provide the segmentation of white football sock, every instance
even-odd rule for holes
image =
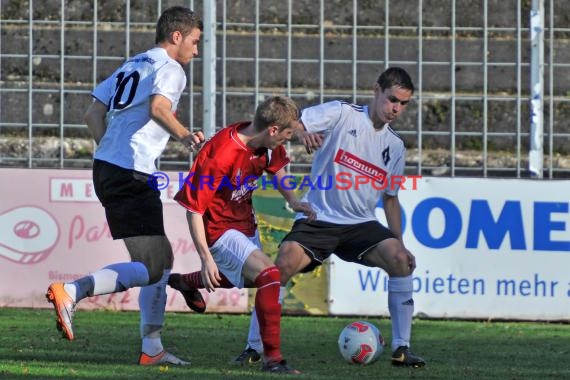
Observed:
[[[142,341],[142,351],[148,355],[154,356],[160,353],[163,349],[160,336],[165,317],[165,309],[167,296],[166,291],[166,287],[171,270],[164,270],[162,278],[158,282],[141,288],[139,295],[140,319],[140,329]]]
[[[64,289],[67,294],[75,301],[73,302],[77,302],[77,286],[73,283],[65,283],[64,285]]]
[[[413,314],[414,310],[413,296],[413,288],[412,275],[405,277],[391,277],[388,281],[388,303],[392,324],[392,342],[391,346],[393,351],[401,346],[406,346],[410,347],[410,340]]]
[[[128,262],[112,264],[87,276],[65,285],[64,288],[69,295],[77,302],[86,297],[119,292],[126,290],[133,287],[148,285],[149,277],[148,271],[145,265],[139,262]],[[71,287],[67,285],[75,285],[75,293],[71,290],[67,290]]]
[[[146,337],[142,339],[142,352],[150,356],[155,356],[159,354],[163,351],[163,347],[162,345],[160,335],[158,338],[154,338]]]
[[[255,308],[255,306],[252,311],[248,335],[247,344],[246,348],[252,348],[259,353],[263,353],[263,345],[261,339],[259,328],[259,325]]]

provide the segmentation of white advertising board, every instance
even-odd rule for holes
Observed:
[[[424,178],[417,180],[417,190],[401,190],[399,195],[403,210],[404,240],[407,248],[417,257],[417,268],[413,274],[415,314],[439,318],[472,318],[528,320],[570,320],[570,181],[456,178]],[[387,298],[387,274],[381,270],[344,262],[333,255],[330,264],[329,291],[330,313],[340,315],[388,315]],[[385,223],[384,213],[380,203],[376,213],[380,221]]]

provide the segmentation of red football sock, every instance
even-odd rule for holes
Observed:
[[[184,274],[181,277],[184,282],[190,287],[200,289],[204,289],[204,285],[202,280],[200,271]],[[223,273],[219,272],[220,276],[221,276],[221,280],[219,288],[225,288],[227,289],[235,287],[227,278]]]
[[[280,280],[280,274],[279,270],[275,265],[262,271],[255,280],[255,285],[257,289],[255,300],[255,306],[259,324],[260,333],[264,349],[264,353],[267,359],[281,361],[282,357],[280,349],[280,328],[281,306],[279,302]]]

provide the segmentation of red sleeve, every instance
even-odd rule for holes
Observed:
[[[218,160],[211,158],[208,151],[201,151],[196,158],[194,163],[187,176],[182,187],[174,197],[176,201],[188,210],[203,215],[208,207],[218,188],[227,170]]]
[[[269,164],[265,170],[271,174],[275,174],[276,173],[283,168],[288,164],[289,164],[290,160],[283,145],[280,146],[273,150],[269,150],[270,156]]]

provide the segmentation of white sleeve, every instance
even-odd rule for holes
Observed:
[[[173,111],[175,110],[183,90],[186,84],[186,76],[183,69],[178,64],[174,64],[169,62],[158,69],[156,72],[153,84],[152,94],[158,94],[164,96],[170,100],[173,106]]]
[[[99,101],[104,104],[108,105],[115,91],[116,84],[115,73],[96,86],[91,95]]]
[[[307,131],[311,133],[320,132],[325,132],[333,129],[337,124],[341,116],[342,108],[340,101],[333,101],[306,108],[302,111],[300,119]]]

